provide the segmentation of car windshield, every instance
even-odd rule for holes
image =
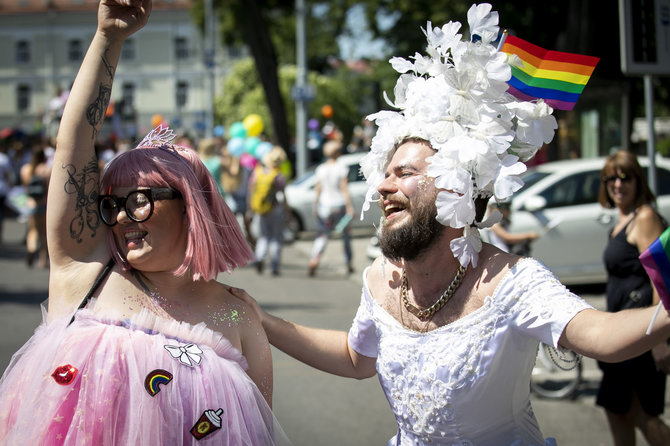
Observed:
[[[524,182],[523,186],[515,193],[518,194],[537,183],[544,178],[550,175],[550,172],[546,172],[535,170],[529,170],[521,174],[521,178]]]

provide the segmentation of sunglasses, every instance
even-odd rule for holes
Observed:
[[[611,183],[614,183],[618,178],[621,182],[626,183],[632,181],[632,177],[629,176],[623,173],[618,173],[618,174],[611,176],[606,177],[602,177],[602,182],[606,184],[607,185]]]
[[[109,226],[114,226],[118,222],[117,218],[120,211],[123,208],[130,219],[136,222],[144,222],[150,218],[154,209],[154,201],[159,200],[168,200],[177,198],[181,198],[181,194],[173,189],[167,188],[152,188],[150,189],[142,189],[133,191],[124,197],[117,197],[113,195],[100,195],[98,198],[98,209],[103,223]]]

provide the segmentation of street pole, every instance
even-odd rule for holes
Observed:
[[[651,191],[657,196],[657,186],[655,162],[655,133],[654,122],[655,120],[653,106],[654,102],[653,95],[652,75],[646,74],[644,77],[644,88],[645,104],[647,123],[647,155],[649,160],[648,171],[648,181]]]
[[[299,91],[305,90],[307,83],[305,29],[305,19],[306,11],[305,0],[296,0],[295,6],[296,10],[296,43],[297,69],[296,86]],[[296,177],[302,176],[306,169],[306,131],[307,101],[303,94],[295,98],[296,112]]]
[[[207,77],[206,84],[207,86],[205,102],[205,135],[208,139],[213,136],[214,107],[215,85],[215,51],[216,47],[215,18],[213,8],[213,0],[205,0],[205,21],[204,60]]]

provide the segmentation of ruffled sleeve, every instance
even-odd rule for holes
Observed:
[[[375,321],[373,315],[373,308],[374,304],[368,290],[367,284],[365,281],[367,274],[367,268],[363,274],[364,279],[364,283],[362,290],[361,301],[358,310],[348,334],[348,343],[355,351],[364,356],[376,358],[378,355],[378,339]]]
[[[513,325],[523,334],[538,339],[542,342],[557,348],[559,340],[565,328],[571,319],[579,312],[593,307],[581,298],[571,292],[543,265],[535,259],[526,259],[517,263],[500,285],[500,295],[505,296],[509,306],[508,313],[513,319]]]

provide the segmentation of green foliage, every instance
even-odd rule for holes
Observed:
[[[668,138],[665,138],[657,140],[656,144],[656,148],[657,152],[666,157],[670,156],[670,139]]]
[[[312,71],[308,73],[308,82],[315,87],[316,96],[314,100],[308,103],[308,119],[317,118],[322,126],[326,121],[321,112],[321,108],[327,104],[333,106],[334,114],[332,120],[342,131],[347,142],[351,136],[354,126],[360,124],[362,118],[377,109],[377,105],[366,104],[365,99],[374,98],[376,89],[374,76],[370,74],[357,74],[346,68],[341,68],[329,77]],[[249,114],[256,113],[261,116],[265,124],[264,134],[267,139],[274,140],[273,129],[267,125],[271,117],[265,100],[265,96],[252,59],[243,59],[235,64],[231,72],[223,82],[223,95],[215,99],[215,122],[229,128],[234,122],[241,121]],[[291,89],[296,80],[297,68],[293,65],[283,65],[279,71],[280,91],[285,101],[287,118],[291,134],[295,135],[295,104],[290,95]]]

